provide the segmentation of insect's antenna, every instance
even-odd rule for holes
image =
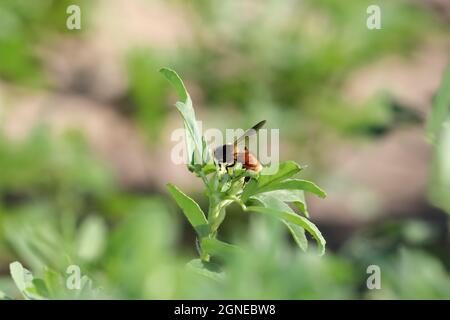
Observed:
[[[245,133],[234,141],[234,146],[237,146],[238,143],[243,140],[249,137],[254,135],[265,125],[266,121],[267,120],[263,120],[259,122],[251,128],[244,132]]]

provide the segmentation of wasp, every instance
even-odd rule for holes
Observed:
[[[231,168],[238,163],[242,164],[243,168],[259,173],[263,169],[262,165],[255,155],[253,155],[248,149],[246,145],[243,151],[238,149],[238,143],[256,134],[265,124],[267,120],[262,120],[255,125],[251,128],[244,132],[244,134],[238,138],[234,140],[233,144],[226,144],[222,146],[218,147],[214,150],[214,157],[217,164],[221,165],[225,165],[226,169]]]

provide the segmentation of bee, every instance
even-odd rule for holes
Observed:
[[[259,161],[256,156],[251,153],[245,145],[244,151],[238,150],[238,143],[256,134],[260,128],[264,126],[267,120],[262,120],[255,125],[251,128],[244,132],[244,134],[238,138],[231,144],[226,144],[222,146],[218,147],[214,150],[214,156],[216,163],[220,165],[225,165],[226,169],[233,167],[237,163],[241,163],[243,168],[259,173],[263,168],[262,164]]]

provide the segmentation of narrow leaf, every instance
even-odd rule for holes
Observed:
[[[43,297],[38,294],[36,289],[33,283],[33,276],[30,271],[24,268],[20,263],[16,261],[10,264],[10,272],[13,280],[25,299],[42,299]]]
[[[275,174],[271,175],[264,175],[265,169],[261,172],[261,175],[258,181],[258,189],[264,188],[272,184],[286,179],[296,174],[302,170],[302,168],[296,162],[292,161],[286,161],[288,162],[281,163],[278,170]]]
[[[208,232],[208,222],[203,212],[198,204],[191,198],[185,194],[175,186],[169,183],[167,186],[172,196],[183,211],[183,212],[190,223],[194,228],[198,234],[201,239],[206,236]]]
[[[257,188],[258,183],[257,180],[253,179],[250,179],[248,183],[245,186],[243,192],[241,196],[241,200],[246,203],[250,196],[251,196],[256,193],[255,192]]]
[[[187,265],[188,268],[196,273],[214,280],[220,282],[221,282],[225,279],[225,275],[223,271],[220,270],[219,266],[211,262],[206,262],[199,259],[192,259]]]
[[[181,100],[181,101],[185,103],[188,99],[189,95],[183,82],[177,73],[173,70],[169,68],[162,68],[158,71],[163,74],[166,78],[175,88]]]
[[[255,199],[259,201],[264,207],[274,209],[274,210],[290,212],[295,214],[291,208],[283,201],[283,196],[277,197],[271,194],[276,192],[271,192],[259,194],[250,198]],[[304,229],[301,227],[283,219],[280,219],[288,228],[297,244],[303,251],[307,251],[307,240]],[[291,199],[290,197],[286,197],[287,199]]]
[[[310,215],[308,210],[307,207],[306,201],[293,201],[294,204],[299,210],[301,212],[304,214],[306,218],[310,218]]]
[[[255,199],[259,201],[264,207],[271,208],[280,211],[286,211],[293,212],[291,208],[284,202],[281,199],[273,197],[272,195],[262,193],[251,197],[251,199]]]
[[[188,153],[193,155],[189,162],[193,162],[196,164],[200,164],[203,160],[201,156],[203,148],[201,135],[200,135],[196,120],[194,111],[192,107],[192,104],[189,99],[187,104],[179,102],[178,101],[175,105],[177,109],[183,118],[186,134],[187,143],[189,148]]]
[[[64,290],[63,281],[63,280],[60,274],[53,270],[48,268],[49,267],[44,267],[43,276],[46,286],[49,292],[50,297],[54,297]]]
[[[299,247],[305,252],[307,251],[308,245],[308,241],[306,237],[305,230],[305,229],[295,224],[283,220],[283,221],[289,230],[292,236]]]
[[[249,197],[255,194],[259,193],[266,188],[270,187],[271,185],[289,178],[293,176],[303,169],[298,164],[293,161],[288,161],[280,164],[278,170],[275,174],[269,175],[264,174],[267,169],[263,169],[260,176],[259,176],[258,180],[253,179],[249,181],[244,190],[241,198],[245,203]]]
[[[188,163],[194,162],[199,164],[203,162],[203,149],[202,137],[198,128],[194,108],[193,108],[191,99],[182,80],[174,70],[167,68],[163,68],[159,70],[173,86],[176,89],[181,101],[176,103],[175,106],[183,118],[186,135],[186,141],[188,157]]]
[[[293,203],[299,210],[301,212],[308,218],[309,218],[309,211],[308,213],[304,192],[303,190],[275,190],[273,191],[265,192],[257,195],[257,196],[262,195],[266,195],[277,199],[286,202]]]
[[[282,181],[268,185],[262,188],[258,188],[257,192],[259,193],[277,190],[302,190],[310,192],[322,198],[326,198],[326,192],[319,187],[317,185],[310,181],[298,179],[290,179],[288,180]]]
[[[43,279],[36,278],[31,281],[36,289],[36,293],[40,295],[40,296],[47,297],[47,298],[51,296],[50,295],[47,287]]]
[[[212,256],[218,256],[222,258],[228,258],[233,255],[234,255],[239,251],[238,247],[232,245],[221,241],[216,239],[206,238],[205,238],[201,240],[201,244],[202,250]]]
[[[320,255],[323,255],[325,251],[325,246],[326,242],[321,233],[318,229],[312,222],[305,218],[294,213],[286,211],[281,211],[263,207],[255,206],[250,206],[246,208],[246,211],[252,211],[270,215],[274,216],[287,221],[295,224],[303,228],[311,234],[315,238],[320,250]]]
[[[30,271],[24,268],[21,263],[16,261],[10,264],[10,270],[11,276],[15,283],[18,289],[22,292],[23,292],[28,288],[33,286],[32,282],[33,278],[33,277]]]

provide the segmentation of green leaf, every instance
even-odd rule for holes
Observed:
[[[24,292],[21,293],[28,299],[33,300],[45,300],[46,298],[40,295],[38,292],[37,288],[35,286],[27,288]]]
[[[191,198],[185,194],[175,186],[169,183],[167,186],[172,196],[180,207],[190,223],[194,228],[201,239],[208,234],[208,222],[203,212],[198,204]]]
[[[305,252],[307,251],[308,245],[308,241],[306,237],[305,230],[305,229],[295,224],[283,220],[283,221],[291,233],[295,241],[300,248]]]
[[[443,124],[450,116],[450,64],[446,70],[442,80],[441,85],[437,94],[434,101],[432,110],[429,116],[427,127],[427,133],[432,142],[436,142],[437,138],[438,138]]]
[[[187,265],[188,268],[196,273],[222,283],[225,278],[225,276],[224,272],[220,270],[220,268],[217,264],[210,262],[206,262],[199,259],[192,259]]]
[[[309,217],[309,211],[308,213],[304,192],[303,190],[275,190],[273,191],[265,192],[258,195],[267,195],[285,202],[293,203],[308,219]]]
[[[290,179],[284,181],[273,183],[262,188],[258,188],[257,192],[260,193],[277,190],[302,190],[310,192],[322,198],[326,198],[326,192],[319,187],[317,185],[310,181],[298,179]]]
[[[325,251],[325,246],[326,242],[321,233],[318,229],[312,222],[305,218],[294,213],[287,211],[281,211],[270,208],[255,206],[246,207],[246,211],[252,211],[270,215],[279,218],[303,228],[311,234],[315,238],[317,243],[319,247],[320,255],[323,255]]]
[[[259,193],[266,188],[270,187],[273,184],[282,181],[291,177],[301,171],[302,169],[298,164],[293,161],[286,161],[288,162],[281,163],[278,170],[275,174],[269,175],[263,175],[267,169],[263,169],[258,179],[258,180],[253,179],[249,181],[244,189],[241,199],[245,202],[251,195]]]
[[[42,299],[43,297],[38,294],[36,289],[33,283],[33,276],[31,272],[23,267],[22,264],[16,261],[10,264],[10,272],[13,280],[25,299]]]
[[[293,212],[291,208],[284,202],[280,199],[275,197],[270,194],[266,193],[263,193],[252,196],[250,199],[255,199],[259,201],[262,205],[268,208],[270,208],[281,211],[286,211]]]
[[[186,133],[186,139],[188,158],[188,163],[203,163],[204,158],[208,157],[208,155],[204,155],[204,151],[203,142],[197,124],[194,108],[193,108],[191,99],[182,80],[174,70],[167,68],[163,68],[159,70],[176,89],[181,101],[180,101],[175,104],[183,119]]]
[[[36,293],[43,297],[50,297],[50,295],[48,289],[44,280],[37,278],[36,278],[32,280],[33,286],[35,287],[36,291]]]
[[[206,140],[204,136],[201,137],[202,141],[202,151],[203,163],[206,164],[213,164],[212,159],[208,145]]]
[[[261,172],[261,176],[259,177],[257,189],[261,189],[267,187],[272,184],[286,179],[296,174],[302,170],[301,166],[296,163],[297,162],[291,161],[286,161],[288,162],[281,163],[278,170],[275,174],[271,175],[264,175],[265,169]]]
[[[217,171],[216,165],[213,163],[209,163],[202,168],[204,174],[207,175],[209,174]]]
[[[218,256],[225,259],[229,257],[234,255],[239,252],[239,248],[230,244],[221,241],[216,239],[209,238],[205,238],[201,240],[201,247],[203,251],[212,256]]]
[[[277,190],[265,192],[262,194],[267,195],[273,197],[286,202],[305,201],[304,196],[304,191],[302,190],[288,190],[280,189],[282,190]]]
[[[258,183],[256,179],[250,179],[246,185],[245,186],[243,192],[241,196],[241,200],[244,202],[246,202],[249,198],[251,196],[254,194],[257,188],[257,185]]]
[[[193,156],[188,159],[189,163],[194,162],[195,164],[199,164],[203,163],[202,151],[203,149],[202,140],[197,124],[194,112],[190,101],[189,99],[189,104],[185,104],[178,101],[175,105],[183,119],[186,132],[186,141],[188,149],[188,154]]]
[[[27,288],[32,287],[33,287],[32,280],[33,280],[33,276],[30,271],[24,268],[21,263],[16,261],[10,264],[10,270],[11,276],[17,287],[21,292],[24,292]]]
[[[169,68],[162,68],[158,71],[163,74],[166,78],[175,88],[180,98],[183,103],[186,103],[189,98],[189,95],[183,82],[177,73],[173,70]]]
[[[55,297],[61,292],[64,290],[63,284],[63,280],[60,274],[53,270],[48,268],[49,267],[44,267],[43,278],[45,282],[47,288],[49,292],[49,296],[51,297]]]
[[[106,238],[107,228],[103,219],[97,216],[89,216],[85,218],[81,224],[80,229],[77,236],[77,250],[78,256],[86,261],[92,261],[98,258],[102,253],[105,246]]]
[[[270,193],[276,193],[274,192],[267,192],[269,193],[264,193],[253,196],[251,199],[255,199],[259,201],[264,207],[269,208],[280,211],[293,212],[291,213],[295,214],[289,206],[284,202],[283,203],[283,198],[286,198],[290,200],[294,198],[288,197],[278,196]],[[304,229],[301,227],[283,219],[281,220],[288,228],[297,244],[303,251],[307,251],[307,240]]]
[[[296,205],[300,212],[302,212],[305,216],[306,218],[310,218],[310,215],[308,211],[306,201],[293,201],[294,205]]]

